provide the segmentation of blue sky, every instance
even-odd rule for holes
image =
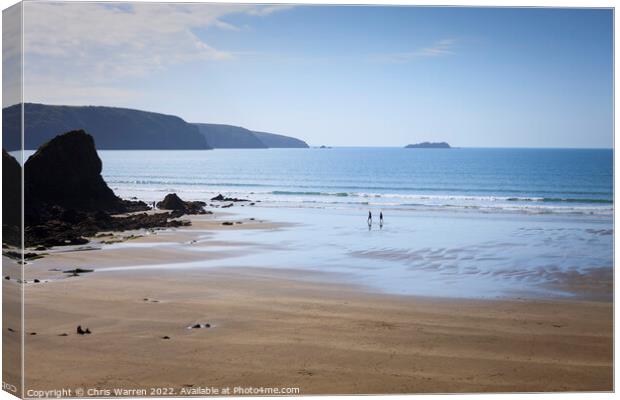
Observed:
[[[224,123],[300,137],[312,145],[400,146],[419,141],[447,141],[456,146],[529,147],[612,147],[612,11],[603,9],[453,8],[400,7],[212,5],[25,3],[26,101],[60,104],[90,104],[129,107],[178,115],[188,121]]]

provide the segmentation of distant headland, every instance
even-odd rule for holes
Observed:
[[[449,149],[452,147],[446,142],[421,142],[423,143],[411,144],[410,144],[404,147],[407,148],[414,148],[433,149],[443,148],[445,149]]]
[[[124,108],[100,106],[64,106],[29,103],[24,103],[23,115],[24,121],[24,148],[33,150],[62,133],[73,130],[85,130],[93,137],[99,150],[121,149],[128,150],[146,149],[171,150],[191,149],[196,150],[227,148],[244,148],[255,149],[278,148],[308,148],[307,143],[297,138],[271,133],[255,131],[236,126],[217,124],[189,123],[177,116]],[[3,148],[10,152],[21,148],[22,109],[21,105],[14,105],[3,109],[2,117],[3,125]]]

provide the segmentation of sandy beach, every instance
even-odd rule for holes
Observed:
[[[125,269],[113,271],[115,265],[137,265],[227,257],[225,243],[195,242],[206,249],[198,252],[175,252],[157,243],[193,244],[197,234],[220,229],[253,230],[296,229],[263,221],[242,220],[242,224],[221,225],[231,215],[193,216],[192,228],[167,231],[130,239],[139,246],[83,251],[54,252],[27,265],[25,343],[26,390],[85,389],[147,389],[147,395],[182,395],[205,394],[202,388],[298,388],[300,394],[586,391],[613,391],[612,361],[613,307],[612,302],[526,299],[498,300],[453,299],[371,293],[367,288],[341,283],[319,272],[262,268]],[[4,363],[15,361],[19,328],[5,318],[5,328],[16,330],[5,335]],[[56,269],[91,267],[96,271],[71,278]],[[5,301],[19,294],[15,280],[3,280]],[[92,331],[92,335],[76,335],[77,324]],[[209,328],[187,329],[196,324],[210,324]],[[12,261],[4,257],[5,273]],[[152,388],[166,388],[157,393]]]

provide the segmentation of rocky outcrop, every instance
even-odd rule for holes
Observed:
[[[183,202],[185,208],[165,213],[149,214],[136,212],[150,209],[144,202],[124,200],[117,197],[101,177],[102,164],[97,154],[92,136],[83,131],[72,131],[56,137],[44,145],[25,162],[25,229],[24,234],[27,246],[43,246],[74,245],[87,243],[90,236],[102,231],[117,231],[189,225],[188,221],[177,220],[182,214],[195,212],[199,202]],[[112,214],[131,213],[132,214],[120,216]]]
[[[19,246],[21,239],[21,167],[17,160],[3,149],[2,162],[2,178],[3,200],[2,204],[3,214],[3,238],[4,242]]]
[[[178,211],[152,214],[142,213],[135,213],[125,216],[113,216],[104,212],[70,212],[54,207],[47,220],[34,225],[26,226],[25,235],[27,246],[35,246],[42,245],[46,247],[68,245],[78,245],[88,243],[88,237],[92,237],[99,232],[119,231],[184,226],[190,225],[190,221],[178,220],[184,214]]]
[[[178,197],[175,193],[171,193],[166,195],[163,201],[157,203],[157,208],[164,210],[171,210],[180,211],[187,214],[204,214],[207,212],[203,209],[206,206],[206,202],[196,201],[184,201]]]
[[[101,175],[102,163],[96,151],[93,137],[82,130],[68,132],[58,136],[43,145],[26,161],[24,178],[25,186],[26,218],[27,223],[46,217],[45,215],[50,206],[55,206],[68,210],[87,211],[120,212],[125,211],[122,200],[115,195],[105,182]]]
[[[213,201],[217,201],[234,202],[248,202],[251,200],[245,199],[235,198],[227,197],[223,196],[221,193],[216,196],[210,199]]]

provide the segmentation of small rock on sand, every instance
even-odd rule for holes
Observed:
[[[163,336],[162,339],[167,340],[171,339],[170,338],[169,336]]]
[[[234,224],[232,223],[234,222],[226,221],[221,224],[223,225],[230,226]]]
[[[78,325],[77,329],[76,330],[77,334],[82,335],[91,334],[91,332],[87,327],[85,330],[80,326],[82,325]]]
[[[197,323],[188,327],[188,329],[198,329],[209,328],[212,326],[208,323],[203,324],[199,323]]]
[[[144,298],[143,300],[144,302],[159,303],[159,300],[155,299],[148,298]]]
[[[88,273],[93,272],[95,271],[91,269],[87,269],[78,268],[71,270],[65,270],[62,272],[68,274],[69,277],[76,277],[80,276],[81,273]]]

